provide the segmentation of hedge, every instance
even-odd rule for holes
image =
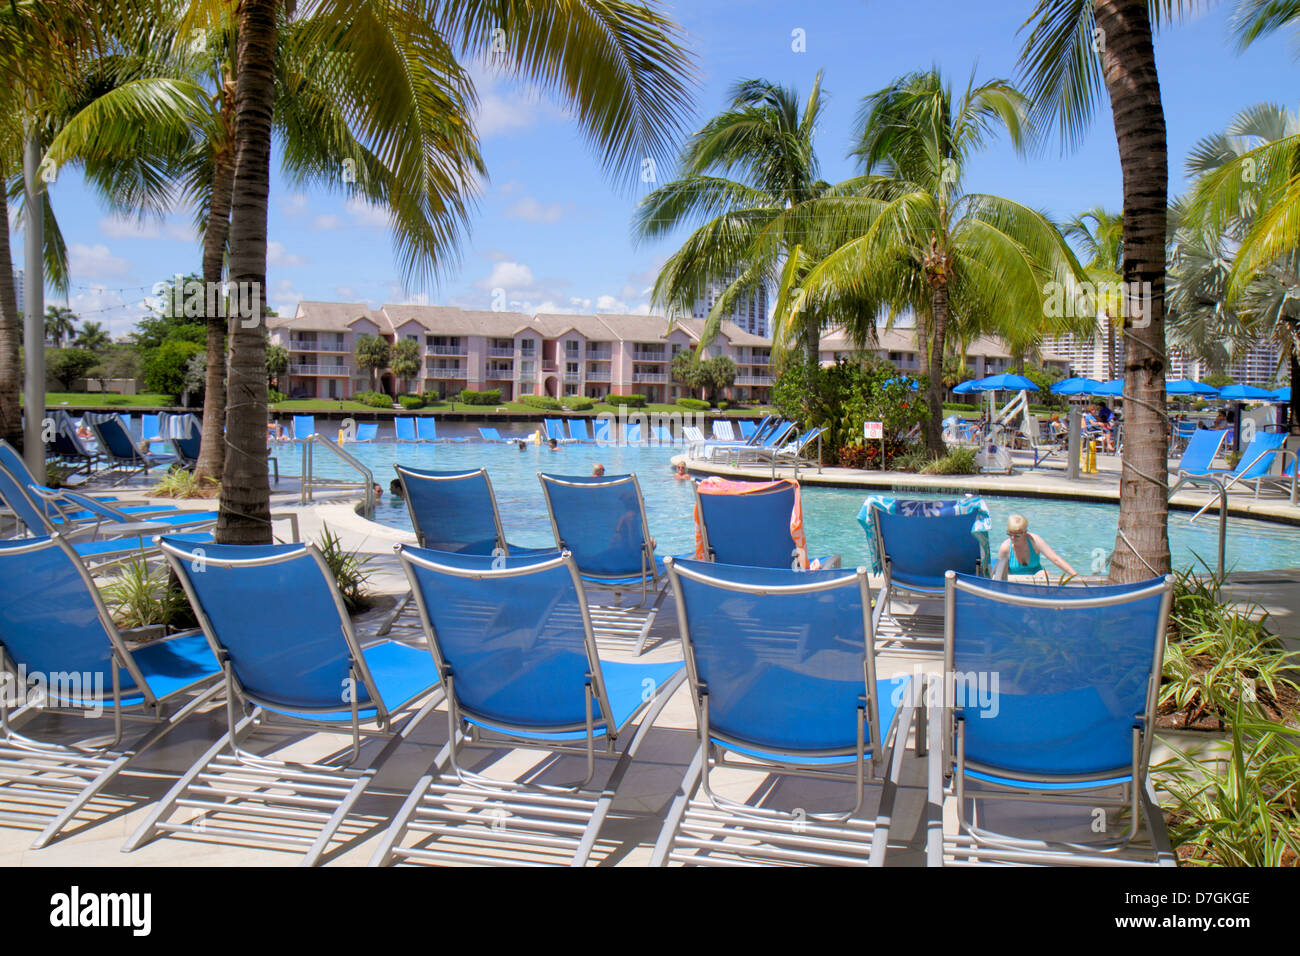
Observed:
[[[548,396],[536,395],[525,395],[520,397],[519,401],[524,404],[541,409],[554,411],[563,408],[557,399]]]
[[[676,404],[689,410],[696,411],[706,411],[710,406],[708,402],[703,400],[686,397],[678,398]]]
[[[608,394],[605,399],[606,403],[613,406],[625,405],[631,408],[642,408],[646,406],[647,402],[646,396],[642,394],[632,394],[626,395]]]
[[[572,411],[586,411],[591,410],[594,406],[594,400],[585,396],[568,396],[561,399],[563,407]]]
[[[459,395],[459,400],[466,404],[473,405],[492,406],[499,405],[501,401],[501,389],[478,391],[467,389],[462,389]]]
[[[387,409],[392,407],[393,403],[391,398],[387,395],[381,393],[369,392],[359,392],[352,395],[353,400],[378,409]]]
[[[409,395],[403,395],[398,398],[398,401],[407,411],[420,409],[425,406],[425,402],[422,397]]]

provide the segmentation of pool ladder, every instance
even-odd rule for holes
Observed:
[[[300,503],[305,504],[312,500],[312,488],[317,485],[346,488],[360,486],[363,492],[363,515],[368,519],[373,518],[375,501],[373,472],[337,442],[322,438],[318,435],[312,435],[303,440],[303,456]],[[314,450],[317,446],[326,448],[347,465],[358,472],[361,477],[361,482],[344,481],[329,479],[317,479],[314,474]]]

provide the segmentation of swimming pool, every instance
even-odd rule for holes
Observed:
[[[488,468],[508,540],[522,546],[546,547],[554,542],[537,476],[538,471],[589,476],[593,463],[602,462],[608,475],[636,472],[644,495],[651,534],[658,539],[660,554],[678,554],[694,548],[693,497],[690,482],[674,479],[670,459],[684,449],[677,447],[564,445],[556,451],[529,443],[522,452],[514,445],[485,444],[476,440],[465,443],[416,444],[387,442],[348,444],[347,449],[370,468],[384,492],[376,507],[375,521],[408,531],[411,526],[404,501],[387,494],[395,463],[441,470]],[[990,541],[995,549],[1004,538],[1005,519],[1012,513],[1025,514],[1030,526],[1081,573],[1099,573],[1115,543],[1117,504],[984,495],[994,523]],[[864,489],[804,488],[802,499],[809,550],[814,555],[839,553],[846,567],[867,561],[865,537],[855,518],[867,493]],[[1247,571],[1300,567],[1300,528],[1234,517],[1228,523],[1225,569]],[[1190,512],[1170,512],[1169,528],[1174,568],[1201,567],[1197,555],[1213,567],[1217,545],[1217,520],[1211,513],[1190,524]],[[316,453],[314,467],[319,476],[354,480],[356,475],[327,453]],[[297,473],[297,449],[285,445],[280,452],[282,470]],[[950,495],[907,495],[911,497],[954,497]]]

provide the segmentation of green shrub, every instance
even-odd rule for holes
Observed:
[[[408,411],[420,409],[425,406],[425,402],[422,397],[409,395],[403,395],[398,398],[398,402]]]
[[[288,397],[286,394],[273,388],[269,388],[267,398],[268,404],[275,404],[286,401]]]
[[[727,410],[730,406],[729,402],[725,400],[720,400],[717,404],[718,409],[723,411]]]
[[[894,457],[890,465],[891,470],[907,472],[919,472],[929,463],[930,458],[924,446],[911,446],[905,451]]]
[[[130,560],[102,590],[105,602],[115,622],[122,628],[136,628],[171,624],[188,609],[188,602],[182,590],[171,581],[165,564],[156,565],[151,568],[141,556]]]
[[[942,409],[946,412],[953,412],[961,414],[973,414],[978,412],[977,406],[970,404],[951,402],[945,402]]]
[[[978,473],[978,466],[976,462],[976,452],[974,448],[957,448],[949,451],[946,455],[931,462],[921,469],[921,474],[946,475],[969,475]]]
[[[436,392],[429,391],[424,393],[420,396],[424,402],[426,407],[444,405],[445,399]]]
[[[353,395],[353,400],[371,407],[382,409],[386,409],[391,408],[393,403],[391,398],[385,394],[373,392],[358,392]]]
[[[594,406],[594,400],[585,396],[568,396],[561,399],[563,407],[572,411],[586,411],[591,410]]]
[[[710,405],[707,401],[686,397],[677,399],[676,404],[689,410],[696,411],[703,411],[709,409]]]
[[[324,524],[322,535],[317,543],[324,561],[334,577],[348,612],[355,613],[369,606],[366,585],[372,572],[366,568],[374,556],[344,550],[338,537]]]
[[[464,388],[459,394],[459,400],[463,403],[470,405],[489,406],[499,405],[501,401],[501,389],[478,391]]]
[[[537,408],[554,411],[563,408],[557,399],[548,396],[536,395],[524,395],[518,400],[522,403]]]
[[[646,396],[642,394],[631,394],[627,395],[609,394],[605,400],[607,404],[614,406],[625,405],[631,408],[642,408],[646,406],[647,402]]]

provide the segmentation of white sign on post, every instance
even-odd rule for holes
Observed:
[[[869,421],[864,423],[864,438],[870,440],[874,439],[879,440],[883,438],[883,422],[871,422]]]

